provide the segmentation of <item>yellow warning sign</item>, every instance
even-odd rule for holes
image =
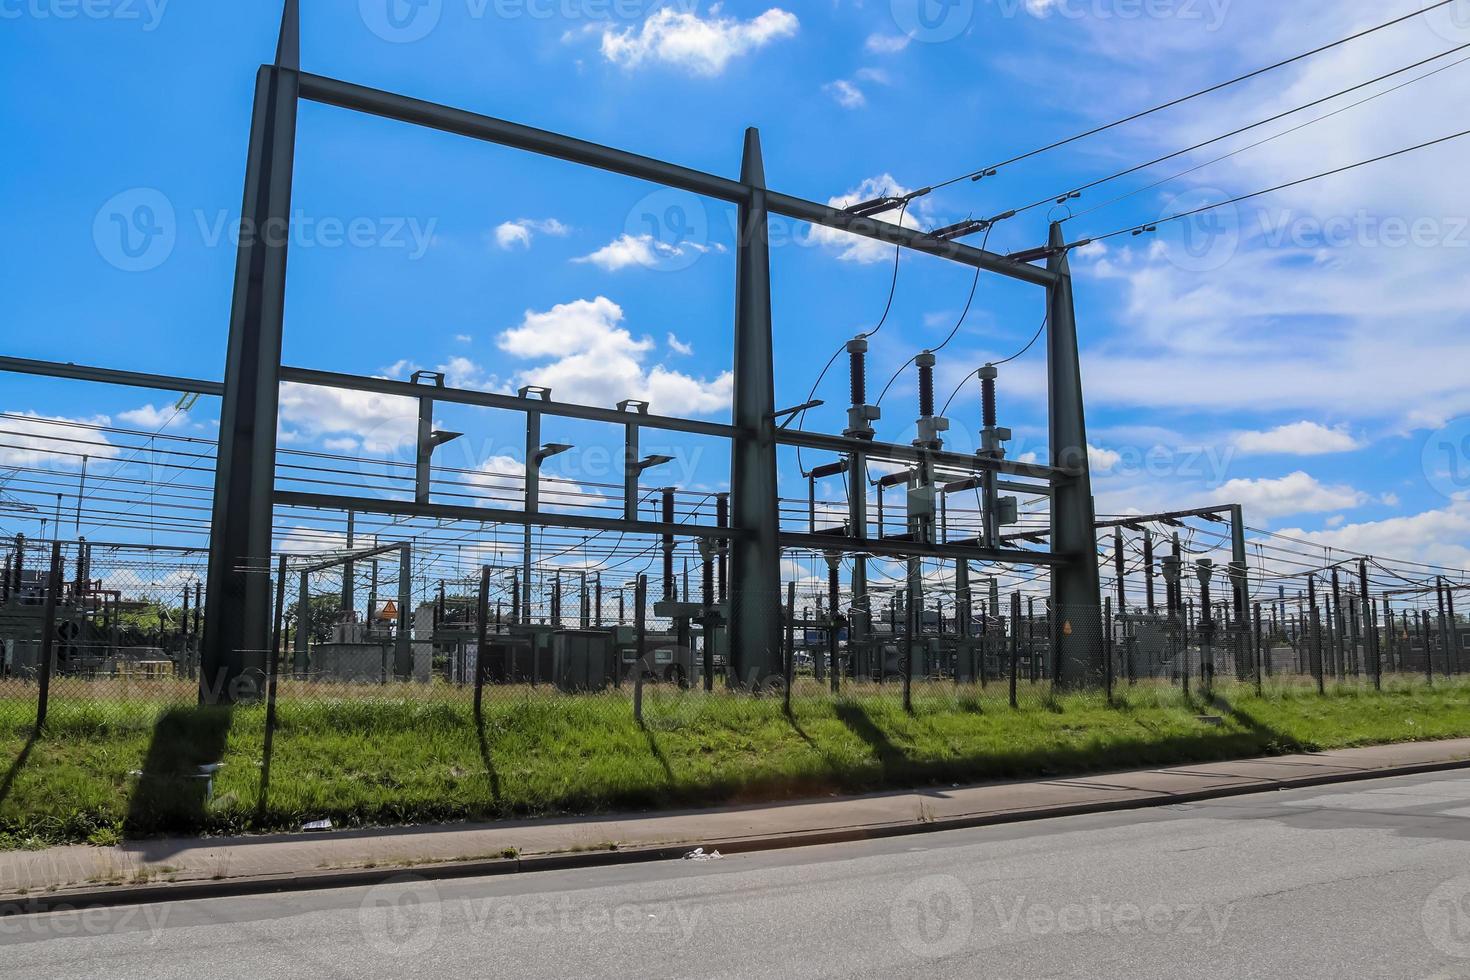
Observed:
[[[389,599],[377,613],[376,618],[380,621],[396,621],[398,614],[396,603]]]

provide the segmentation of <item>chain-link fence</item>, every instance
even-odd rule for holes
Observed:
[[[910,605],[900,592],[878,593],[832,613],[823,591],[789,586],[783,595],[678,600],[679,587],[650,583],[645,575],[615,586],[577,569],[560,570],[527,588],[516,567],[490,566],[461,578],[429,580],[415,573],[407,545],[288,558],[285,569],[275,667],[278,698],[439,699],[509,697],[532,692],[573,696],[646,687],[663,704],[697,692],[756,691],[779,694],[790,703],[826,698],[898,700],[905,708],[1043,704],[1057,692],[1175,689],[1184,698],[1226,682],[1266,689],[1358,685],[1456,676],[1463,670],[1468,629],[1421,609],[1386,610],[1352,618],[1309,609],[1289,615],[1267,604],[1240,610],[1225,604],[1204,613],[1187,604],[1174,609],[1077,610],[1053,616],[1047,596],[1018,591],[975,601]],[[0,704],[8,714],[24,713],[41,696],[103,709],[190,704],[196,696],[205,603],[202,550],[14,539],[6,547],[0,622],[3,643]],[[742,636],[742,650],[732,657],[731,633]]]
[[[993,589],[985,596],[935,589],[915,604],[897,587],[833,604],[829,590],[789,583],[781,594],[745,596],[637,575],[617,583],[575,566],[527,578],[521,564],[492,565],[438,578],[404,545],[280,557],[250,573],[270,577],[273,652],[245,703],[199,708],[206,554],[198,551],[21,539],[5,547],[0,609],[0,727],[19,746],[45,722],[47,752],[72,751],[105,768],[113,755],[131,760],[91,803],[59,795],[54,819],[76,839],[107,812],[107,793],[126,798],[130,830],[295,826],[324,811],[364,822],[532,812],[617,800],[620,804],[698,802],[697,788],[758,784],[765,766],[783,787],[852,788],[1030,772],[1053,746],[1132,726],[1130,711],[1166,709],[1177,724],[1230,714],[1244,696],[1290,697],[1441,685],[1462,670],[1465,631],[1420,609],[1391,607],[1392,623],[1260,610],[1090,607],[1052,609],[1045,592]],[[44,753],[27,762],[28,774],[62,761]],[[761,750],[782,746],[802,757],[758,758]]]

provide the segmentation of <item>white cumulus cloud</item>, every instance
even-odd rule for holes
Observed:
[[[868,52],[876,54],[893,54],[906,50],[912,38],[905,34],[887,34],[875,33],[866,38],[865,47]]]
[[[631,70],[651,61],[668,64],[701,76],[718,76],[733,59],[759,49],[774,41],[795,36],[800,26],[795,14],[774,7],[750,20],[721,16],[719,5],[715,5],[706,19],[691,11],[678,11],[668,7],[659,8],[640,25],[622,30],[604,26],[601,35],[601,53],[610,62]]]
[[[606,271],[619,271],[632,267],[659,268],[661,264],[692,253],[725,252],[725,247],[718,243],[706,245],[691,241],[687,241],[671,244],[660,241],[650,234],[634,235],[625,233],[608,244],[587,255],[574,258],[573,263],[592,264]]]
[[[156,431],[181,427],[188,422],[187,413],[175,409],[169,405],[156,406],[147,404],[136,409],[120,412],[118,416],[119,420],[134,427]]]
[[[894,248],[891,244],[820,225],[812,228],[813,240],[836,250],[838,260],[869,264],[892,261]],[[874,177],[868,178],[846,193],[829,199],[829,206],[841,209],[865,201],[881,197],[898,197],[910,193],[910,189],[898,183],[890,174],[885,173]],[[901,223],[903,227],[918,229],[920,225],[910,208],[902,213]],[[877,216],[877,220],[900,224],[900,211],[896,208]]]
[[[1317,423],[1303,420],[1264,431],[1249,431],[1237,433],[1233,440],[1235,447],[1243,453],[1311,456],[1354,451],[1362,447],[1362,443],[1343,427],[1329,428]]]
[[[74,419],[61,416],[45,416],[29,411],[20,413],[9,413],[4,426],[8,433],[2,438],[6,446],[0,446],[0,465],[73,469],[80,468],[80,454],[85,453],[93,459],[112,459],[119,455],[120,449],[111,443],[104,432],[80,429],[75,426],[110,426],[111,419],[104,415]],[[88,446],[58,441],[65,439],[84,439]]]
[[[842,108],[855,109],[866,107],[867,102],[865,94],[853,83],[847,80],[840,79],[824,85],[823,90],[833,98]]]
[[[677,415],[706,415],[728,409],[733,391],[733,376],[729,371],[708,380],[646,363],[656,344],[650,337],[636,338],[623,324],[626,315],[619,305],[604,296],[557,305],[546,311],[527,311],[520,325],[503,332],[498,339],[500,349],[519,359],[548,361],[518,372],[515,383],[549,386],[558,400],[609,406],[629,397],[649,401],[654,412]]]
[[[1241,478],[1228,481],[1210,494],[1211,502],[1241,503],[1249,520],[1299,514],[1330,512],[1355,508],[1366,504],[1369,499],[1367,495],[1347,485],[1325,485],[1306,472],[1298,471],[1281,478]]]
[[[506,221],[497,226],[492,233],[496,245],[503,250],[512,250],[516,248],[529,248],[535,235],[542,234],[557,237],[564,237],[570,233],[570,228],[555,218],[543,219],[520,218],[513,221]]]

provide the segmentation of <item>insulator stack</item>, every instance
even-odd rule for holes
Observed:
[[[840,564],[838,560],[828,559],[828,601],[831,616],[835,620],[838,613],[840,598]]]
[[[936,362],[935,356],[930,351],[925,351],[916,358],[916,364],[918,368],[919,384],[920,417],[929,418],[935,416],[934,375],[934,369]]]
[[[850,374],[851,404],[856,407],[866,405],[866,356],[868,349],[868,344],[866,340],[860,337],[848,343],[847,347],[850,357]]]
[[[998,373],[994,365],[986,365],[980,372],[982,396],[982,403],[983,425],[987,428],[995,428],[997,424],[997,413],[996,382]]]
[[[663,560],[664,598],[672,601],[678,598],[674,564],[675,538],[671,535],[664,535],[662,539]],[[673,488],[664,488],[662,492],[662,519],[665,524],[670,525],[675,524],[675,497]]]

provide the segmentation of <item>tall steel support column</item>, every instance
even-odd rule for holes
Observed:
[[[733,424],[745,434],[732,440],[732,527],[736,531],[731,554],[732,587],[730,627],[729,678],[732,685],[752,687],[781,673],[780,618],[772,613],[780,605],[780,563],[774,382],[767,197],[759,133],[753,128],[746,130],[741,178],[751,194],[739,207],[734,354],[733,359],[734,387]]]
[[[296,627],[296,633],[294,638],[293,673],[298,677],[304,676],[308,669],[309,657],[309,644],[311,620],[310,613],[310,573],[304,568],[299,575],[298,603]]]
[[[344,613],[354,613],[356,604],[355,591],[355,563],[349,559],[343,565],[340,610]],[[351,510],[347,510],[346,537],[346,547],[350,553],[355,547],[355,513]],[[355,621],[355,616],[350,617]]]
[[[1155,569],[1152,532],[1146,527],[1143,532],[1143,556],[1144,564],[1146,604],[1147,611],[1151,616],[1155,611],[1156,607],[1155,594]]]
[[[244,231],[239,244],[227,350],[208,565],[207,611],[200,674],[200,700],[205,703],[228,703],[260,697],[270,637],[271,603],[269,570],[281,348],[299,81],[299,36],[295,0],[287,0],[275,66],[263,66],[258,73],[241,214]]]
[[[526,515],[535,515],[539,510],[539,481],[541,437],[541,413],[530,409],[526,414],[524,507]],[[521,576],[521,596],[522,624],[532,623],[532,540],[534,525],[528,522],[523,530]]]
[[[412,613],[410,607],[412,599],[412,546],[406,543],[401,547],[400,558],[398,600],[398,617],[395,638],[394,665],[394,675],[401,680],[411,679],[413,671],[413,654],[411,644],[411,633]]]
[[[1231,579],[1233,584],[1234,616],[1237,623],[1245,622],[1249,604],[1248,562],[1242,506],[1238,505],[1230,505],[1231,537],[1232,546]]]
[[[849,649],[856,650],[857,644],[866,640],[871,629],[871,601],[869,597],[866,554],[858,553],[852,556],[853,565],[851,574],[852,614],[849,629]],[[868,537],[866,453],[855,452],[850,455],[848,480],[850,536],[860,543]]]
[[[1052,495],[1051,518],[1053,551],[1067,559],[1052,570],[1052,642],[1055,653],[1058,685],[1065,688],[1100,686],[1104,681],[1105,659],[1099,576],[1094,535],[1095,509],[1092,495],[1072,283],[1061,225],[1052,223],[1049,246],[1057,250],[1049,259],[1047,268],[1059,278],[1048,290],[1048,322],[1047,341],[1050,461],[1053,466],[1071,469],[1076,475],[1058,482]]]

